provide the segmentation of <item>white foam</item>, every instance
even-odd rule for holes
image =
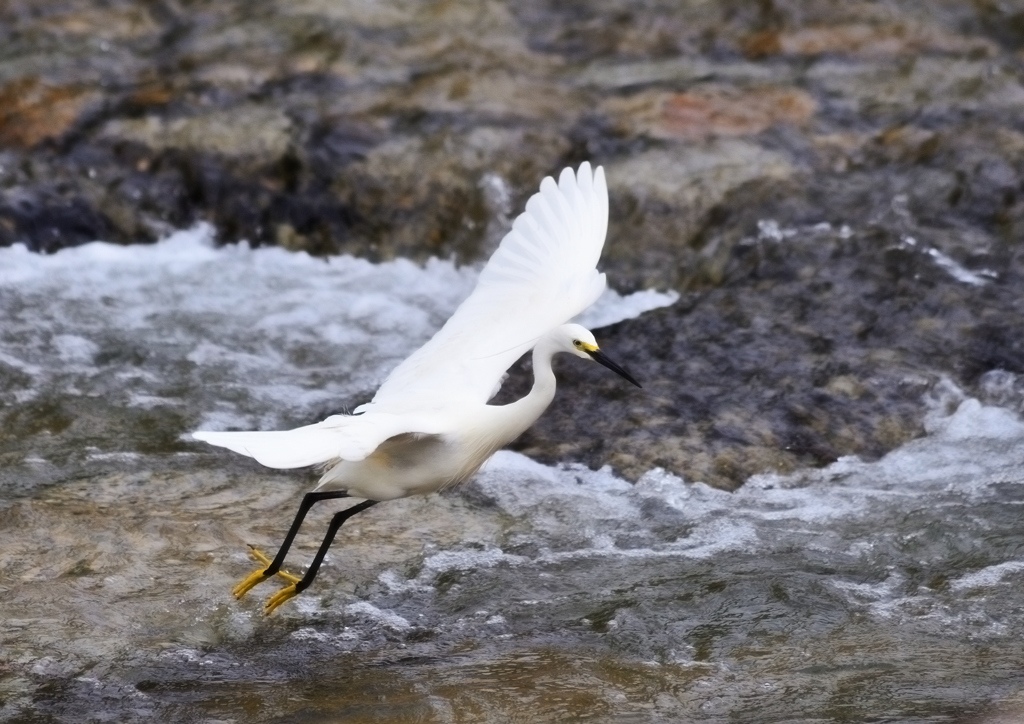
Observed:
[[[54,337],[52,342],[62,360],[73,363],[90,362],[99,351],[99,347],[93,342],[80,336],[71,334],[61,334]]]
[[[410,622],[401,616],[391,611],[387,611],[380,609],[366,601],[358,601],[344,607],[345,613],[364,616],[378,622],[384,626],[398,631],[402,631],[411,628]]]
[[[947,255],[935,248],[928,248],[927,253],[935,262],[939,267],[945,271],[952,277],[958,281],[974,286],[984,286],[988,281],[984,276],[975,273],[964,267]],[[986,271],[982,273],[989,276],[995,276],[994,272]]]
[[[591,471],[580,465],[545,466],[511,451],[498,452],[472,483],[510,517],[529,520],[541,553],[525,558],[496,548],[431,554],[417,582],[421,586],[439,571],[509,565],[543,565],[581,558],[709,558],[731,552],[763,554],[796,546],[824,551],[838,557],[874,555],[876,543],[897,532],[871,528],[884,516],[910,516],[923,508],[956,509],[995,497],[1005,485],[1024,485],[1024,425],[1013,413],[965,399],[952,414],[936,419],[929,437],[913,441],[872,464],[848,456],[821,470],[805,470],[789,475],[759,475],[732,494],[688,481],[662,470],[652,470],[632,486],[606,469]],[[681,535],[675,541],[655,537],[644,515],[645,503],[656,500],[674,510]],[[1023,565],[1012,562],[981,577],[967,579],[953,588],[986,583]],[[863,585],[839,580],[836,585],[864,597]],[[617,545],[615,537],[627,532],[634,539],[628,547]],[[891,580],[877,595],[892,602]],[[875,533],[871,541],[862,538],[865,524]]]
[[[0,342],[0,362],[33,377],[29,385],[6,393],[10,401],[26,401],[41,393],[97,396],[116,404],[146,408],[177,404],[157,387],[181,391],[177,403],[189,410],[202,409],[202,426],[277,427],[364,401],[392,367],[431,337],[475,286],[479,270],[434,258],[422,266],[403,259],[377,264],[347,256],[317,258],[276,248],[251,249],[246,243],[216,248],[211,227],[202,225],[150,245],[121,246],[96,242],[46,255],[31,254],[21,245],[0,249],[0,285],[6,290],[1,303],[6,335]],[[674,302],[676,294],[645,291],[623,297],[610,290],[585,317],[593,327],[604,326]]]
[[[965,575],[950,582],[951,589],[959,591],[983,588],[991,588],[1004,582],[1005,577],[1024,571],[1024,561],[1008,561],[1003,563],[992,565],[970,574]]]
[[[977,399],[965,399],[959,406],[955,414],[946,418],[940,418],[933,423],[932,429],[937,436],[950,442],[974,439],[996,439],[1009,440],[1018,439],[1024,436],[1024,424],[1012,411],[997,407],[983,406]]]
[[[515,565],[526,562],[525,557],[507,554],[496,548],[491,548],[480,551],[473,550],[447,551],[437,553],[426,558],[424,562],[422,577],[432,577],[444,572],[462,570],[466,571],[481,568],[489,568],[500,564]]]
[[[612,289],[607,289],[596,303],[576,318],[576,322],[590,329],[599,329],[629,319],[637,317],[646,312],[673,304],[680,298],[676,291],[662,292],[654,290],[643,290],[623,297]]]

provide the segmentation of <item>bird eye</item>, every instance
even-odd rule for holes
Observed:
[[[582,345],[581,341],[577,339],[574,339],[573,342],[574,346],[579,347]]]

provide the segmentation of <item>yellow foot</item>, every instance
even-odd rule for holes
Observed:
[[[235,597],[240,599],[251,589],[269,577],[265,573],[265,568],[260,568],[251,574],[234,588],[232,592]],[[266,567],[271,566],[272,560],[256,548],[250,545],[250,552],[254,558]],[[283,578],[293,584],[299,582],[300,578],[284,571],[278,571],[277,575]]]
[[[296,585],[293,583],[279,591],[268,599],[264,607],[264,614],[269,616],[275,609],[293,597],[297,595]]]
[[[267,578],[263,569],[258,569],[252,573],[245,579],[233,588],[232,593],[238,600],[242,597],[252,588],[263,581]]]
[[[272,564],[272,559],[254,546],[249,545],[251,555],[259,562],[268,567]],[[276,575],[292,583],[298,583],[301,579],[301,577],[289,573],[281,569]]]

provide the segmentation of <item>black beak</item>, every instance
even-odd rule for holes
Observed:
[[[611,370],[639,388],[643,387],[632,375],[602,352],[600,350],[590,351],[586,351],[595,361]]]

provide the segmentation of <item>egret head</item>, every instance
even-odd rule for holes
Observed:
[[[606,367],[638,387],[642,387],[638,381],[622,367],[613,361],[599,349],[593,333],[580,325],[571,323],[563,325],[556,330],[557,340],[561,345],[561,350],[571,353],[581,358],[593,360]]]

